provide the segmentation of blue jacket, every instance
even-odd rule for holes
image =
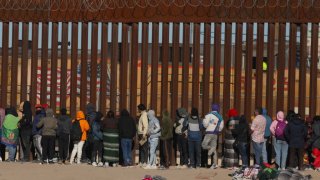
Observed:
[[[103,134],[101,128],[101,123],[94,121],[92,127],[92,134],[94,138],[94,140],[103,140]]]
[[[201,119],[199,117],[195,116],[192,116],[188,118],[188,140],[191,141],[200,141],[202,140],[202,136],[201,131],[203,129],[203,125]]]
[[[264,111],[262,113],[266,120],[266,124],[264,137],[269,137],[271,136],[270,127],[272,123],[272,118],[271,120],[270,116],[267,115],[267,111],[264,107],[262,110]]]
[[[37,128],[37,124],[39,123],[41,118],[46,117],[46,113],[45,110],[41,110],[41,112],[39,114],[35,115],[33,122],[32,131],[32,135],[41,135],[42,133],[42,128]]]

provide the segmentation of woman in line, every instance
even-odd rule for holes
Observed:
[[[103,158],[105,162],[105,166],[108,167],[111,165],[117,165],[119,162],[119,140],[118,123],[117,119],[115,117],[114,112],[110,110],[111,111],[108,111],[107,115],[103,120],[102,124],[103,128],[103,147],[104,149],[103,154]]]

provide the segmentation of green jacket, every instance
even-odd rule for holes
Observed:
[[[162,119],[162,123],[161,128],[162,126],[161,135],[160,139],[163,140],[167,140],[172,138],[173,136],[173,129],[172,118],[171,120],[170,115],[168,111],[164,111],[162,117],[163,117]]]

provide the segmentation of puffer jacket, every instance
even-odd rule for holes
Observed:
[[[49,108],[46,112],[46,117],[42,118],[41,119],[39,123],[37,124],[37,128],[41,128],[42,126],[42,135],[45,136],[56,136],[57,124],[57,119],[54,117],[53,110]]]

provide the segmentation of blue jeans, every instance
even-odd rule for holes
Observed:
[[[16,149],[16,147],[14,146],[6,146],[7,149],[9,153],[9,160],[11,161],[15,161]]]
[[[159,139],[160,138],[149,138],[150,150],[150,152],[148,164],[152,166],[152,165],[156,165],[156,150],[158,145]]]
[[[281,168],[286,168],[286,163],[288,152],[288,143],[285,141],[280,140],[276,140],[275,136],[273,139],[275,152],[276,152],[276,156],[275,161],[276,159],[276,164]]]
[[[200,167],[201,165],[201,141],[190,141],[189,139],[188,144],[188,146],[190,162],[190,166],[195,167],[195,166]]]
[[[122,138],[121,141],[121,146],[123,154],[124,164],[125,165],[127,166],[132,164],[131,150],[132,146],[132,139],[130,139]]]
[[[242,162],[242,166],[243,168],[248,167],[248,162],[247,147],[247,143],[241,142],[239,142],[237,148],[238,146],[239,153],[241,156]]]
[[[252,141],[254,151],[255,157],[256,164],[255,162],[255,164],[260,166],[261,162],[262,151],[263,147],[263,142],[259,143]]]
[[[263,143],[262,154],[263,162],[266,162],[267,164],[268,160],[268,155],[267,148],[268,140],[269,139],[265,138]]]

